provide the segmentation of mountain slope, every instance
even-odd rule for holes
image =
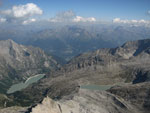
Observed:
[[[58,68],[59,66],[55,60],[50,56],[44,53],[44,51],[38,48],[35,48],[31,46],[26,46],[20,45],[11,40],[7,40],[3,41],[0,41],[0,92],[2,93],[6,93],[6,91],[10,86],[11,84],[16,83],[20,81],[25,81],[28,77],[33,76],[36,74],[49,72],[54,69]]]
[[[27,96],[29,100],[34,100],[31,102],[36,103],[40,100],[46,96],[48,96],[52,98],[53,99],[60,99],[64,97],[65,96],[77,93],[82,85],[108,85],[112,86],[124,84],[128,83],[133,84],[141,83],[150,81],[150,52],[149,54],[150,41],[148,38],[147,40],[143,40],[128,42],[126,43],[122,46],[116,48],[108,49],[101,49],[97,50],[97,51],[84,53],[74,58],[69,62],[61,68],[55,72],[51,73],[50,75],[43,79],[37,84],[30,86],[24,90],[23,91],[14,93],[13,95],[18,99],[17,95],[22,96]]]

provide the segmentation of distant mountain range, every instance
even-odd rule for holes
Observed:
[[[11,38],[12,39],[18,43],[26,45],[31,45],[39,47],[55,56],[61,57],[61,59],[60,63],[64,63],[63,59],[67,61],[68,61],[73,57],[81,53],[85,52],[92,51],[102,48],[110,48],[119,46],[128,41],[143,39],[150,38],[150,29],[149,27],[141,26],[118,25],[104,24],[96,24],[92,25],[60,25],[47,27],[43,27],[40,29],[33,26],[21,27],[17,27],[12,30],[13,29],[0,29],[0,39],[7,39]],[[31,27],[34,29],[30,30],[30,28]]]

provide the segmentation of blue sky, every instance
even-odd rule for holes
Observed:
[[[8,9],[15,5],[23,4],[32,3],[36,4],[38,7],[42,9],[44,13],[43,12],[42,18],[50,18],[55,16],[58,12],[70,10],[74,11],[76,14],[77,15],[84,17],[94,17],[103,20],[111,20],[115,18],[128,19],[134,19],[138,20],[142,19],[146,20],[150,20],[150,13],[148,16],[148,12],[150,9],[150,0],[1,0],[3,3],[0,7],[1,10]]]

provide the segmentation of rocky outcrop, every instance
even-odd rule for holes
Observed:
[[[55,101],[51,99],[48,97],[43,100],[41,104],[40,104],[30,109],[32,110],[27,112],[30,113],[139,113],[136,108],[127,102],[123,100],[118,98],[111,94],[106,92],[94,91],[84,90],[80,90],[78,94],[76,94],[72,97],[69,96],[62,99],[58,101]]]
[[[150,86],[149,88],[150,83],[148,82],[143,82],[145,83],[135,84],[125,84],[113,87],[107,91],[104,91],[81,89],[77,93],[66,96],[59,100],[53,100],[48,97],[44,98],[41,102],[31,107],[27,108],[15,107],[5,108],[0,110],[0,113],[48,113],[149,113],[150,103],[150,95],[149,97]]]
[[[144,83],[134,84],[124,84],[112,87],[112,88],[107,91],[109,92],[103,91],[98,91],[92,90],[80,89],[78,93],[69,95],[70,96],[66,96],[58,101],[55,101],[51,99],[48,97],[43,100],[41,104],[39,104],[34,107],[30,108],[30,112],[29,110],[28,113],[149,113],[150,107],[150,82],[142,82]]]
[[[108,90],[110,92],[121,98],[122,98],[126,101],[130,102],[130,103],[140,109],[138,110],[144,113],[149,113],[150,107],[150,82],[143,82],[145,83],[133,84],[135,85],[131,84],[120,86],[112,87],[112,88]]]

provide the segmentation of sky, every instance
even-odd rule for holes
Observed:
[[[150,0],[0,0],[0,17],[1,17],[0,21],[4,22],[5,21],[13,21],[17,18],[17,20],[21,21],[21,20],[25,23],[29,23],[26,21],[34,22],[36,19],[37,21],[37,14],[39,19],[50,19],[51,22],[66,21],[71,21],[71,19],[75,22],[81,22],[79,21],[85,22],[89,22],[87,21],[93,22],[97,20],[102,20],[118,22],[127,23],[135,22],[133,23],[140,22],[145,22],[150,20]],[[30,6],[35,8],[34,5],[36,5],[36,11],[33,11],[33,13],[28,12],[28,14],[23,16],[26,17],[26,20],[22,17],[18,17],[14,16],[13,13],[15,12],[11,11],[8,15],[8,10],[12,10],[12,6],[13,7],[15,6],[20,7],[18,6],[22,5],[22,7],[30,7]],[[32,2],[32,6],[26,5]],[[30,17],[27,21],[27,15],[29,17]],[[32,10],[34,8],[27,8]],[[23,10],[22,12],[18,12],[20,13],[24,12]],[[65,15],[66,17],[68,19],[65,19]],[[34,17],[32,16],[36,16],[36,18]],[[16,9],[17,10],[20,8]],[[6,13],[7,10],[7,15]]]

